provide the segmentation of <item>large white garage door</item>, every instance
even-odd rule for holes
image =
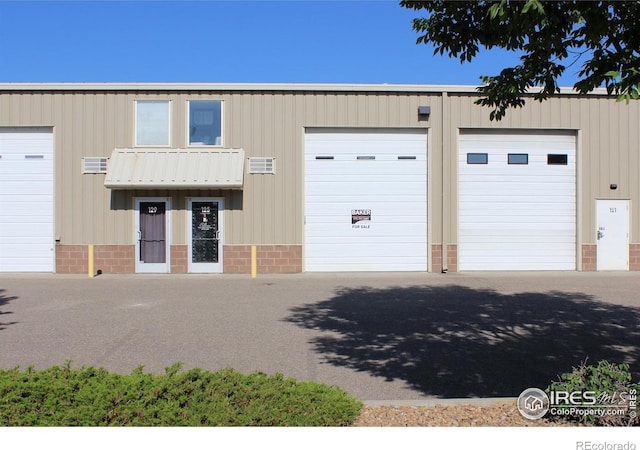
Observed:
[[[307,129],[305,136],[305,241],[304,258],[306,271],[427,271],[427,139],[425,130],[359,130]]]
[[[459,134],[459,215],[458,264],[459,270],[576,270],[576,141],[573,133],[547,131],[541,132],[469,132]]]
[[[53,136],[50,129],[30,129],[0,128],[0,272],[54,272],[54,248],[53,193],[54,189]]]

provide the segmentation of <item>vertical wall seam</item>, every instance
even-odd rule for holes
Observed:
[[[442,273],[448,271],[448,262],[447,264],[448,253],[447,249],[448,239],[446,222],[448,199],[448,194],[447,183],[449,171],[449,165],[446,157],[450,152],[448,135],[446,131],[448,128],[447,114],[448,98],[447,91],[442,91],[442,111],[441,126],[442,146],[441,150],[442,154],[441,160],[442,176],[441,223],[442,232],[441,240],[442,250],[441,248],[442,269]]]

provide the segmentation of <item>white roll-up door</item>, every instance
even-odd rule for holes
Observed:
[[[458,270],[576,270],[576,142],[574,133],[554,131],[504,131],[496,132],[462,131],[459,136],[459,157],[458,161],[459,183]]]
[[[399,130],[377,129],[371,130],[307,129],[305,136],[305,239],[304,258],[306,271],[427,271],[427,143],[426,130]]]
[[[55,263],[54,218],[54,188],[53,135],[50,129],[34,129],[0,128],[0,272],[53,272]]]

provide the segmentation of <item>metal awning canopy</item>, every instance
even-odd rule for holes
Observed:
[[[114,149],[108,164],[107,173],[104,184],[107,188],[118,189],[242,189],[244,172],[244,149],[198,149],[126,148],[124,149]]]

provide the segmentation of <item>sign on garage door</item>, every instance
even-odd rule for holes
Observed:
[[[53,136],[50,129],[34,129],[0,128],[0,272],[54,272],[54,247],[53,194],[54,190],[53,155]]]
[[[305,136],[305,271],[427,271],[427,143],[425,130],[358,130],[308,129]]]
[[[576,215],[575,134],[551,131],[529,132],[487,132],[469,131],[460,133],[458,162],[459,176],[459,205],[458,266],[460,270],[576,270]]]

